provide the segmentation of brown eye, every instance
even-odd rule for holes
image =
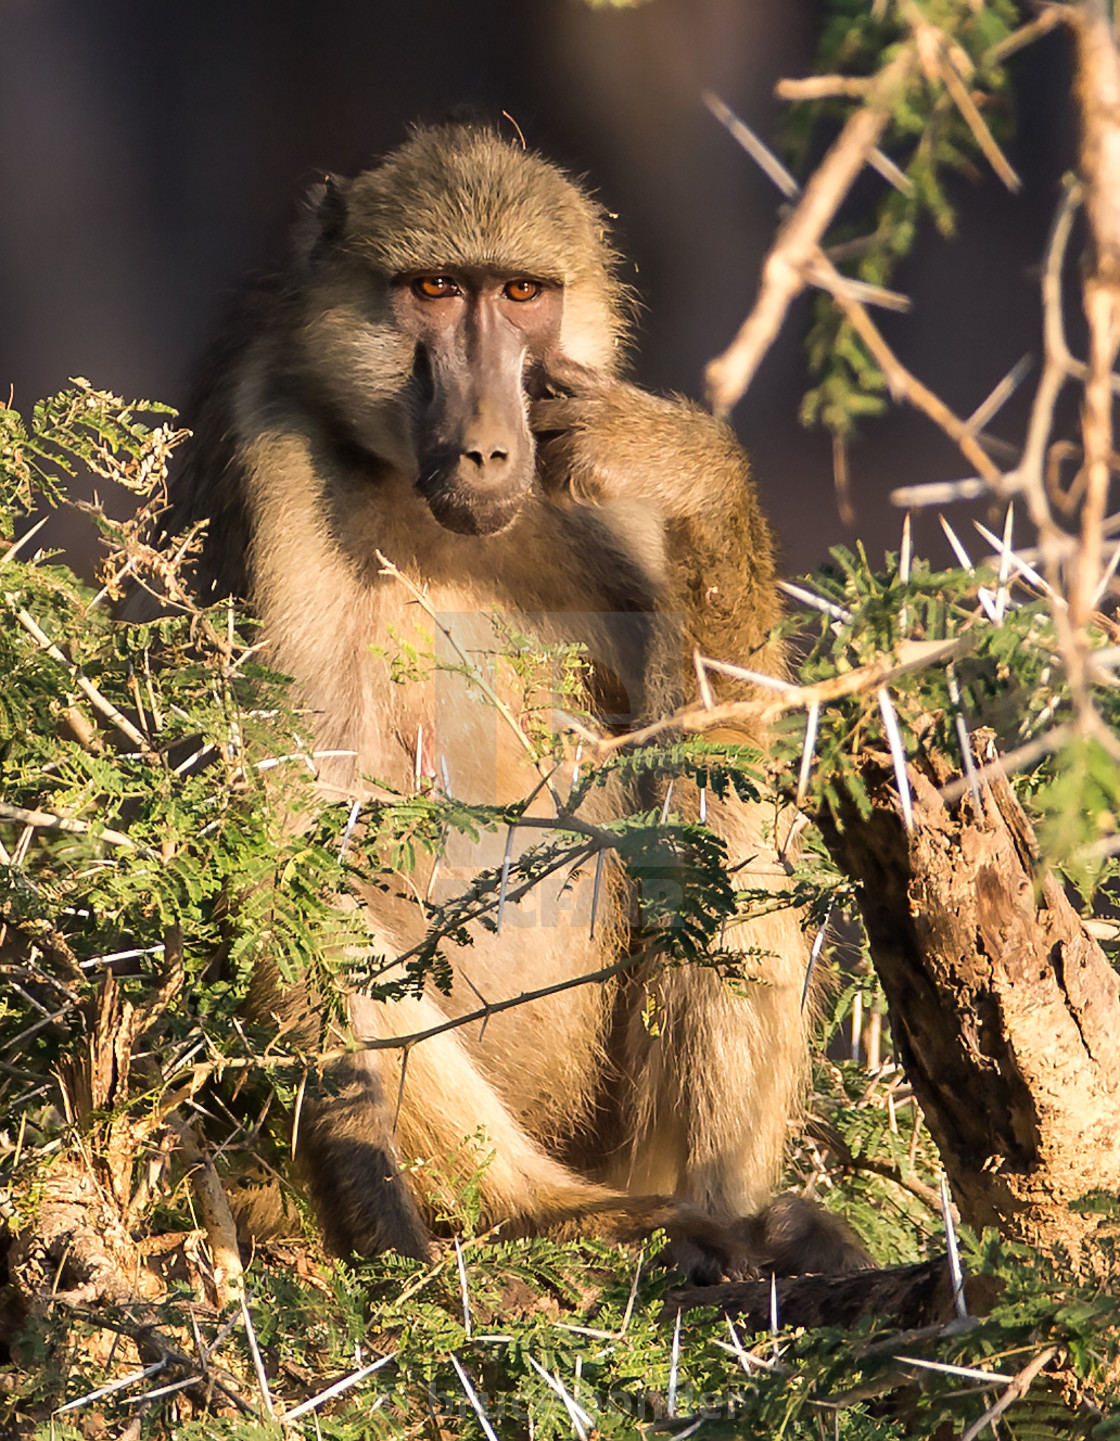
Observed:
[[[535,299],[541,294],[543,287],[539,282],[524,278],[518,278],[508,282],[504,289],[504,295],[509,299],[516,302],[526,302]]]
[[[441,299],[459,294],[459,287],[450,277],[441,275],[419,277],[412,282],[412,290],[418,297],[426,299]]]

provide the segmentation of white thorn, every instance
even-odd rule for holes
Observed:
[[[713,92],[705,92],[703,96],[704,103],[714,116],[730,133],[783,195],[787,199],[792,200],[802,193],[799,184],[768,146]]]
[[[878,701],[891,754],[906,829],[910,832],[913,828],[913,815],[911,794],[907,772],[907,760],[895,711],[886,686],[878,689]]]
[[[361,800],[354,800],[341,837],[339,853],[339,859],[342,859],[346,851],[351,836],[358,820],[361,808]]]
[[[955,1307],[958,1317],[965,1318],[968,1314],[964,1288],[964,1281],[947,1177],[942,1173],[940,1191],[942,1214],[946,1235],[946,1241]]]
[[[824,919],[819,927],[812,946],[803,984],[800,1007],[804,1011],[810,989],[811,979],[822,952],[834,904],[830,903]]]
[[[819,700],[814,698],[807,707],[806,727],[800,766],[796,799],[798,804],[803,801],[807,793],[813,758],[819,728],[820,710]]]
[[[693,658],[701,700],[706,711],[714,708],[715,700],[711,685],[707,677],[705,661],[698,649],[694,649]]]
[[[496,930],[499,935],[502,927],[507,894],[515,827],[511,824],[508,828],[506,845],[502,865],[497,909]]]
[[[1056,596],[1048,582],[1031,566],[1012,550],[1009,555],[1009,560],[1016,573],[1035,586],[1054,601],[1064,609],[1066,604],[1062,598]],[[974,519],[973,524],[982,537],[987,540],[997,554],[1001,551],[1001,540],[978,520]],[[1117,553],[1120,555],[1120,546]]]
[[[597,857],[592,899],[591,915],[589,929],[589,939],[594,939],[595,926],[606,854],[605,850],[600,850]]]
[[[776,1273],[771,1273],[770,1310],[770,1324],[773,1341],[773,1352],[774,1360],[777,1361],[779,1354],[779,1348],[778,1337],[780,1329],[779,1318],[779,1305]]]
[[[487,1441],[499,1441],[480,1400],[458,1358],[452,1353],[450,1359],[471,1405],[474,1410]]]
[[[991,487],[988,482],[978,477],[970,477],[961,480],[944,482],[932,482],[900,487],[890,493],[890,500],[896,507],[922,508],[965,500],[980,498],[990,493]]]
[[[1120,543],[1114,549],[1108,564],[1094,593],[1091,602],[1091,608],[1095,610],[1100,606],[1101,602],[1116,571],[1118,562],[1120,562]]]
[[[938,519],[960,565],[971,574],[974,570],[974,566],[967,552],[949,523],[943,515],[939,515]]]
[[[982,803],[978,778],[973,758],[968,729],[963,712],[959,687],[954,667],[950,665],[947,669],[947,683],[950,700],[954,710],[954,722],[962,757],[963,766],[975,804],[979,810]]]
[[[808,591],[803,588],[786,581],[778,581],[778,587],[791,597],[811,607],[822,611],[843,622],[849,622],[853,619],[851,612]]]
[[[467,1339],[472,1337],[472,1321],[466,1267],[459,1239],[456,1236],[453,1240],[461,1289],[461,1299],[464,1327]]]
[[[674,1417],[676,1413],[676,1407],[679,1373],[680,1347],[681,1313],[679,1307],[676,1314],[671,1351],[671,1365],[667,1392],[666,1411],[667,1417]]]
[[[559,1397],[568,1413],[573,1429],[580,1441],[588,1441],[590,1429],[594,1427],[594,1420],[575,1399],[558,1378],[550,1373],[531,1356],[526,1355],[526,1359],[554,1393]]]
[[[1009,503],[1006,514],[1003,537],[1001,541],[998,588],[995,604],[996,613],[995,618],[996,625],[1002,623],[1006,610],[1009,595],[1007,583],[1013,549],[1012,543],[1013,525],[1013,503]]]
[[[904,584],[909,583],[912,563],[912,513],[908,510],[904,516],[900,548],[899,573],[899,581]]]

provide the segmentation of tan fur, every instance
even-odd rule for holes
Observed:
[[[577,640],[627,688],[634,723],[683,700],[692,647],[747,664],[781,666],[765,639],[777,615],[772,546],[743,455],[730,431],[694,405],[645,393],[616,378],[624,304],[598,207],[558,169],[485,131],[454,127],[421,131],[380,166],[320,197],[320,234],[304,240],[276,293],[213,372],[196,421],[198,450],[180,489],[180,518],[215,516],[202,576],[218,589],[244,588],[262,621],[273,664],[295,677],[300,701],[314,712],[317,747],[355,754],[322,763],[322,784],[335,794],[361,795],[368,776],[407,792],[414,781],[417,733],[427,738],[419,762],[464,800],[515,802],[537,782],[514,735],[460,678],[395,685],[379,648],[417,637],[429,625],[405,584],[379,573],[378,550],[415,583],[470,649],[494,649],[489,614],[505,613],[546,641]],[[801,998],[806,950],[797,918],[787,912],[730,927],[727,945],[762,950],[741,996],[710,972],[683,969],[569,990],[424,1042],[409,1053],[398,1119],[399,1053],[360,1051],[306,1107],[301,1140],[330,1242],[339,1250],[425,1252],[432,1209],[422,1166],[406,1188],[397,1169],[403,1160],[446,1163],[481,1126],[482,1223],[520,1232],[595,1229],[622,1236],[662,1222],[730,1266],[717,1228],[764,1206],[778,1178],[785,1136],[805,1079],[807,1045]],[[416,490],[416,413],[405,402],[414,349],[392,318],[399,275],[457,269],[537,276],[563,289],[559,345],[543,359],[549,384],[522,399],[528,423],[540,438],[533,490],[507,528],[478,536],[445,530]],[[596,970],[628,944],[621,902],[609,899],[590,939],[590,875],[552,881],[508,911],[500,936],[476,929],[474,946],[457,955],[455,992],[386,1005],[353,995],[349,1017],[357,1038],[413,1033],[474,1007]],[[760,809],[713,801],[708,821],[725,839],[742,881],[782,876]],[[425,927],[421,907],[369,898],[369,928],[389,956],[416,942]],[[439,886],[501,860],[501,837],[448,855]],[[628,802],[608,789],[599,802],[608,816]],[[652,1001],[655,1028],[641,1020]]]

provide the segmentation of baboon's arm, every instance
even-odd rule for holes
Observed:
[[[655,510],[663,523],[667,553],[665,609],[685,616],[688,642],[710,655],[761,666],[768,636],[779,615],[772,533],[759,505],[747,457],[730,427],[697,405],[678,397],[662,397],[565,361],[556,363],[550,376],[553,394],[533,404],[530,421],[538,436],[538,471],[545,494],[557,505],[607,506],[615,502],[636,502]]]

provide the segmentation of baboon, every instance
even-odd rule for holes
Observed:
[[[318,186],[280,278],[250,301],[247,318],[210,365],[193,417],[194,448],[173,493],[173,524],[209,519],[198,571],[204,593],[244,595],[259,618],[274,667],[294,677],[300,704],[312,712],[326,791],[359,798],[369,777],[407,794],[424,775],[466,801],[511,803],[533,788],[519,739],[450,672],[405,684],[391,678],[391,649],[427,624],[409,587],[379,557],[414,583],[466,651],[493,650],[492,615],[510,616],[545,642],[585,645],[601,709],[622,726],[660,715],[686,699],[693,649],[760,667],[782,665],[767,638],[778,617],[772,540],[740,446],[727,426],[687,400],[654,396],[621,378],[629,304],[599,206],[557,167],[484,127],[421,127],[377,168]],[[402,1088],[398,1051],[360,1050],[304,1102],[298,1142],[328,1243],[337,1253],[429,1255],[432,1218],[422,1167],[406,1173],[401,1162],[461,1155],[465,1137],[480,1136],[482,1223],[507,1235],[596,1233],[623,1238],[666,1225],[684,1268],[711,1277],[760,1260],[780,1269],[834,1269],[863,1260],[854,1240],[789,1200],[767,1208],[806,1075],[807,1040],[802,1001],[807,952],[796,915],[787,910],[729,927],[725,945],[750,953],[760,975],[737,995],[710,969],[674,968],[566,990],[429,1039],[411,1049]],[[499,933],[479,928],[457,965],[453,991],[390,1003],[349,995],[349,1021],[356,1038],[419,1032],[476,1006],[593,972],[628,945],[625,896],[608,885],[592,935],[589,876],[559,875],[511,907]],[[712,799],[706,814],[735,863],[763,877],[782,874],[760,807]],[[368,923],[379,950],[398,955],[424,934],[423,905],[379,893],[368,898]],[[439,882],[496,858],[478,848],[443,860]],[[531,814],[552,815],[543,788]]]

